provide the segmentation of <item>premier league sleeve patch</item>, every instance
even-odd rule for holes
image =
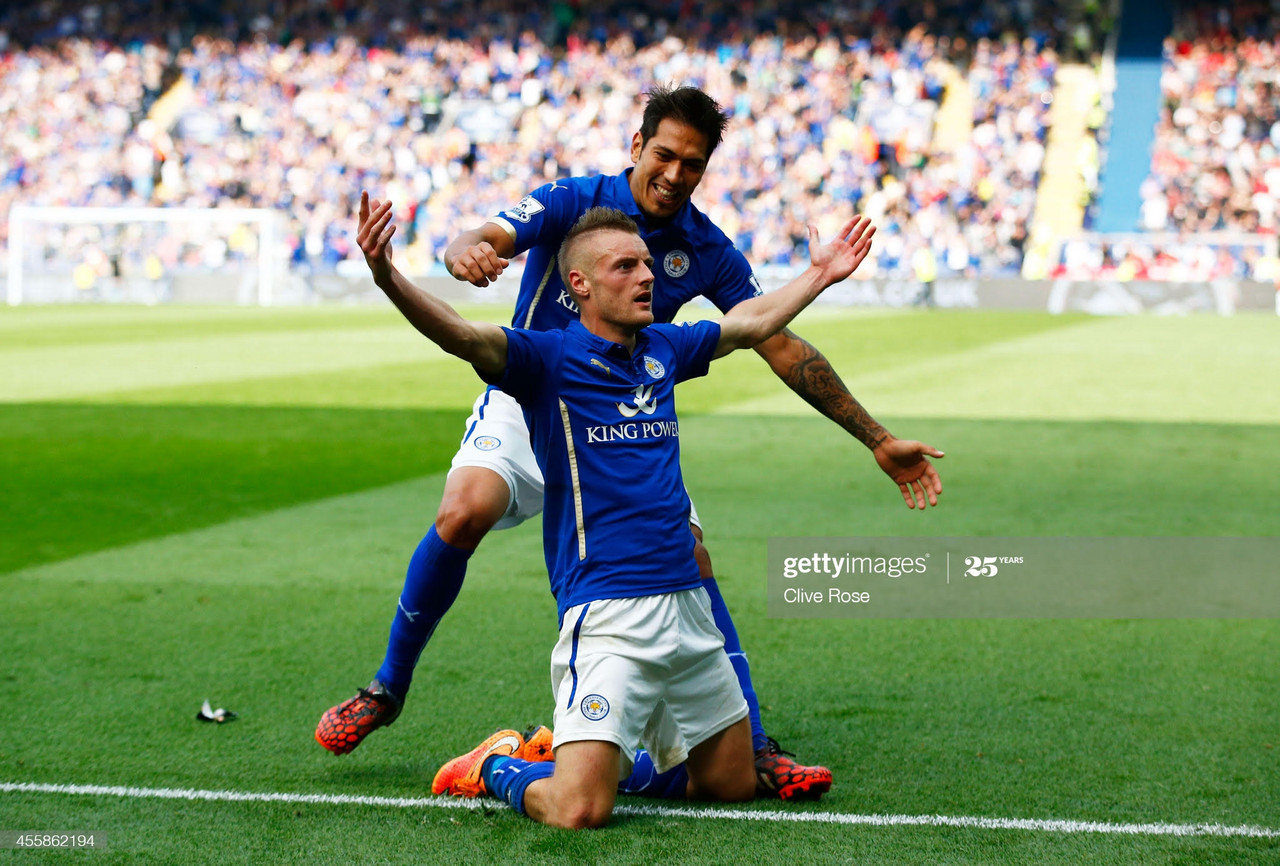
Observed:
[[[591,721],[599,721],[605,718],[608,714],[610,706],[607,700],[602,696],[598,694],[592,694],[583,698],[580,705],[580,711],[585,718]]]
[[[527,195],[514,207],[501,213],[522,223],[528,224],[533,216],[544,211],[544,205],[531,195]]]

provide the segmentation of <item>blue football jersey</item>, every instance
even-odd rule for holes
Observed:
[[[526,196],[517,205],[490,219],[513,233],[516,253],[529,252],[511,326],[538,331],[564,328],[579,317],[579,310],[559,276],[556,257],[565,234],[586,210],[598,206],[617,208],[635,220],[654,261],[653,314],[657,323],[671,322],[682,305],[697,296],[705,296],[722,312],[761,292],[748,262],[718,227],[688,201],[671,219],[651,225],[638,208],[629,187],[630,169],[619,175],[570,178],[545,185]]]
[[[529,422],[532,447],[544,476],[544,554],[561,617],[567,608],[599,599],[639,597],[700,587],[689,524],[690,502],[682,481],[674,391],[676,383],[706,374],[721,332],[719,323],[703,321],[689,325],[654,324],[638,332],[635,352],[591,333],[575,319],[564,329],[548,331],[508,330],[507,369],[494,383],[521,403]]]

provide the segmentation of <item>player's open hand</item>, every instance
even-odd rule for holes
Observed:
[[[390,241],[397,227],[392,222],[391,201],[382,202],[376,199],[370,200],[367,191],[362,191],[359,207],[357,241],[376,282],[380,285],[390,274],[392,251]]]
[[[916,440],[901,440],[890,437],[874,449],[873,453],[879,466],[898,486],[908,507],[924,509],[928,505],[937,506],[937,496],[942,492],[941,479],[928,457],[943,458],[944,452]]]
[[[509,264],[509,260],[498,255],[493,246],[488,241],[480,241],[465,248],[453,261],[451,272],[455,278],[472,284],[479,287],[486,287],[501,274]]]
[[[822,272],[824,286],[829,286],[846,278],[858,268],[869,253],[875,230],[868,217],[855,217],[845,224],[835,239],[827,245],[820,245],[817,230],[814,225],[808,225],[811,264]]]

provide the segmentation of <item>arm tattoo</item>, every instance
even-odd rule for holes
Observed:
[[[783,371],[776,371],[789,387],[819,412],[832,420],[872,450],[888,439],[888,433],[851,394],[829,362],[815,347],[787,330],[786,334],[791,337],[794,345],[802,349],[802,355]]]

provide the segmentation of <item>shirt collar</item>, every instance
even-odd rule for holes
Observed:
[[[649,340],[646,329],[642,329],[636,336],[636,344],[634,352],[629,352],[623,345],[596,335],[591,332],[582,325],[580,321],[575,319],[566,328],[566,332],[576,339],[602,355],[610,355],[621,358],[631,358],[647,348]]]

